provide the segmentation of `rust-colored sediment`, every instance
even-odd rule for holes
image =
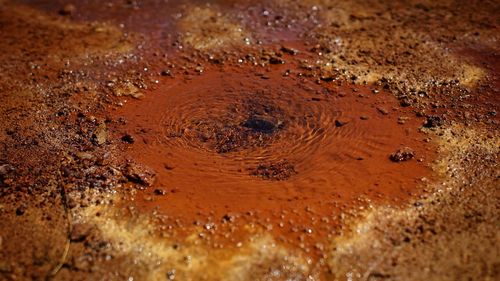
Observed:
[[[139,1],[96,1],[0,0],[0,276],[1,280],[247,280],[497,280],[499,275],[498,158],[499,85],[498,4],[494,1],[339,1],[333,0],[213,1],[161,0]]]
[[[185,78],[160,80],[156,89],[148,91],[144,100],[129,101],[125,106],[113,112],[114,117],[124,122],[113,131],[116,139],[126,136],[134,140],[123,145],[130,160],[156,172],[156,181],[147,189],[136,194],[136,205],[144,210],[157,209],[170,218],[172,223],[177,220],[176,228],[214,223],[219,225],[226,220],[234,220],[230,225],[258,224],[290,243],[315,245],[336,231],[341,214],[374,202],[397,204],[422,192],[421,179],[430,175],[429,164],[434,156],[433,148],[423,140],[427,137],[418,130],[423,120],[413,117],[411,110],[401,108],[393,96],[368,86],[331,85],[320,86],[308,80],[284,76],[285,67],[275,66],[262,73],[252,73],[248,67],[234,68],[225,67],[208,69],[201,75]],[[410,147],[415,153],[415,159],[398,163],[391,161],[389,155],[403,147]],[[229,236],[226,242],[239,242],[241,238]],[[227,230],[224,226],[218,235],[227,236]]]

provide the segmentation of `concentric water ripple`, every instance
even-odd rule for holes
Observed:
[[[183,150],[194,150],[199,153],[216,154],[222,157],[236,161],[241,164],[251,166],[264,161],[278,161],[284,159],[298,159],[314,152],[321,143],[326,142],[329,136],[333,136],[333,123],[335,118],[341,115],[341,112],[333,110],[321,103],[309,102],[303,97],[292,95],[283,90],[265,90],[232,92],[226,91],[220,92],[207,90],[206,92],[193,91],[182,94],[182,101],[173,105],[174,110],[166,110],[161,120],[165,144]],[[308,103],[306,108],[299,103]]]
[[[286,160],[297,169],[297,173],[303,173],[311,169],[327,169],[325,176],[345,158],[359,158],[368,154],[387,138],[384,134],[370,133],[355,125],[361,121],[350,115],[351,106],[328,95],[304,90],[297,90],[295,85],[275,85],[268,87],[256,87],[252,85],[235,87],[227,84],[223,88],[201,84],[169,98],[160,120],[162,138],[159,142],[172,149],[172,155],[186,159],[199,159],[199,155],[204,155],[203,162],[197,162],[207,174],[223,172],[226,179],[229,174],[238,177],[248,177],[248,171],[254,169],[259,165],[271,164]],[[334,124],[337,119],[348,120],[349,124],[339,127]],[[334,161],[316,161],[328,157]],[[309,165],[314,160],[314,166]]]
[[[292,209],[298,206],[314,206],[330,210],[324,206],[338,201],[347,202],[359,196],[390,198],[404,196],[412,189],[416,178],[428,169],[414,161],[395,166],[387,157],[402,145],[409,145],[420,153],[422,147],[416,127],[414,131],[397,124],[398,112],[392,113],[391,109],[398,103],[388,94],[374,94],[367,88],[350,86],[325,88],[308,81],[284,77],[279,73],[269,73],[269,80],[244,72],[221,72],[213,71],[189,80],[175,82],[161,87],[143,101],[127,108],[123,112],[128,121],[127,128],[133,128],[142,141],[137,142],[131,147],[130,154],[137,162],[149,166],[158,173],[156,186],[177,189],[181,195],[169,198],[162,207],[177,212],[213,212]],[[264,199],[273,200],[273,204],[265,204]]]

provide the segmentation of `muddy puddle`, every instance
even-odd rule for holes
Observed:
[[[359,86],[330,83],[319,85],[305,78],[290,77],[285,66],[275,66],[257,72],[246,65],[238,68],[224,66],[205,69],[202,74],[178,79],[167,78],[159,80],[156,88],[148,92],[142,100],[132,100],[114,111],[113,116],[122,123],[114,129],[115,138],[120,139],[130,161],[143,167],[152,178],[142,184],[151,186],[137,192],[132,204],[143,211],[163,213],[170,228],[176,235],[197,226],[210,230],[214,244],[237,245],[245,234],[244,225],[256,225],[272,233],[281,240],[309,251],[339,230],[341,220],[345,214],[375,203],[398,204],[421,193],[421,183],[430,173],[429,165],[435,153],[419,130],[423,121],[409,109],[401,107],[392,95],[370,86]],[[390,157],[401,149],[410,151],[403,159]]]
[[[451,2],[447,1],[254,1],[200,0],[96,1],[0,0],[0,96],[0,243],[0,280],[356,280],[389,279],[420,280],[497,279],[498,252],[498,159],[499,83],[497,5],[494,1]]]

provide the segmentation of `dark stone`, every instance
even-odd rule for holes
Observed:
[[[163,196],[167,194],[167,192],[165,190],[157,188],[157,189],[154,190],[154,194],[159,196]]]
[[[26,205],[23,204],[17,208],[16,211],[16,215],[19,216],[23,215],[26,211],[26,207],[27,209]]]
[[[284,64],[285,62],[284,60],[278,57],[273,56],[273,58],[272,56],[269,60],[269,62],[272,64]]]
[[[400,100],[400,105],[403,107],[407,107],[412,105],[412,101],[411,100],[407,98],[402,98],[404,99]]]
[[[413,158],[415,154],[415,153],[412,149],[407,147],[405,147],[398,149],[398,150],[390,155],[390,160],[394,162],[398,162],[407,161]]]
[[[288,48],[290,47],[282,46],[280,50],[285,53],[292,55],[295,55],[299,53],[299,51],[293,48]]]
[[[271,134],[275,132],[277,128],[275,124],[272,122],[263,118],[255,116],[254,116],[247,119],[243,125],[243,126],[257,132],[259,132],[267,134]]]
[[[131,144],[135,142],[135,140],[133,136],[129,134],[125,134],[127,135],[122,136],[121,140],[124,142]]]
[[[222,221],[225,222],[234,222],[235,218],[234,216],[229,214],[225,214],[222,218]]]
[[[322,76],[319,78],[323,81],[327,82],[331,82],[335,80],[336,79],[332,76]]]
[[[443,119],[439,116],[428,116],[426,120],[423,125],[423,126],[427,128],[431,128],[438,127],[443,125]]]
[[[377,109],[380,113],[384,115],[388,115],[389,112],[384,108],[382,107],[377,107]]]
[[[347,124],[348,122],[349,124],[349,120],[347,119],[340,118],[336,120],[335,121],[335,126],[337,127],[341,127]]]
[[[148,186],[151,186],[154,182],[156,174],[152,171],[145,167],[132,163],[128,163],[124,169],[123,173],[126,178],[130,181],[136,183]]]

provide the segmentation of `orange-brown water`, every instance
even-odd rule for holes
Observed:
[[[180,79],[165,79],[141,101],[131,101],[114,113],[116,117],[124,117],[127,124],[115,129],[116,138],[129,133],[136,142],[126,145],[129,158],[154,170],[158,174],[152,187],[139,192],[135,202],[140,209],[157,209],[173,222],[172,228],[209,223],[207,228],[230,229],[221,225],[231,221],[231,230],[236,232],[238,223],[261,225],[284,240],[300,244],[306,240],[316,242],[325,238],[337,228],[341,213],[366,205],[366,201],[397,203],[419,192],[420,179],[429,174],[428,164],[434,152],[425,147],[424,135],[417,131],[422,122],[409,110],[399,108],[396,100],[388,93],[374,91],[368,86],[318,85],[307,80],[288,77],[277,67],[261,73],[254,73],[251,69],[222,67],[205,71],[202,75]],[[389,160],[389,155],[404,145],[415,150],[416,158],[406,162],[394,163]],[[398,117],[410,117],[404,124],[398,124]],[[166,192],[164,196],[154,195],[157,188]],[[229,241],[238,241],[225,234]]]

